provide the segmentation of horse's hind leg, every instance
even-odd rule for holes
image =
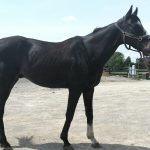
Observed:
[[[4,124],[3,120],[4,110],[5,104],[8,97],[12,88],[18,79],[16,78],[14,74],[4,74],[3,72],[3,75],[0,71],[0,144],[2,148],[3,146],[4,150],[12,150],[11,146],[10,145],[7,140],[6,136],[5,135]]]

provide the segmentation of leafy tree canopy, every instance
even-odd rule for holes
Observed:
[[[113,55],[108,61],[105,66],[107,68],[111,68],[113,70],[118,70],[122,69],[122,68],[124,65],[124,55],[120,52],[115,52]]]

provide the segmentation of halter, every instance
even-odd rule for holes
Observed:
[[[132,50],[131,45],[127,46],[126,41],[126,37],[136,40],[140,43],[143,39],[145,36],[146,35],[142,36],[137,36],[131,33],[130,33],[123,31],[117,23],[115,23],[115,27],[116,25],[117,29],[120,29],[118,30],[122,33],[123,37],[123,41],[125,46],[128,50],[137,51],[135,52],[140,52],[140,51],[139,49],[135,50],[137,49],[133,49]]]
[[[126,41],[126,37],[130,38],[131,39],[137,40],[138,41],[138,45],[140,44],[140,43],[146,35],[141,36],[137,36],[131,33],[130,33],[123,31],[117,23],[115,23],[116,28],[119,29],[120,33],[121,32],[123,36],[123,42],[126,48],[127,49],[132,51],[139,52],[141,58],[143,59],[145,66],[147,69],[149,73],[150,76],[150,71],[149,66],[150,66],[148,61],[146,59],[143,53],[143,51],[142,53],[139,46],[138,47],[138,49],[133,49],[132,50],[131,45],[127,46]]]

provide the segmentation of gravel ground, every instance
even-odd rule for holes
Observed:
[[[101,150],[150,150],[150,81],[137,81],[119,77],[103,77],[102,82],[95,90],[94,101],[94,125],[95,135],[103,147]],[[62,150],[62,142],[59,137],[64,123],[68,91],[64,89],[49,89],[38,86],[22,78],[15,86],[12,91],[6,105],[4,119],[7,138],[15,150]],[[81,97],[77,107],[73,122],[70,129],[69,136],[70,141],[76,150],[93,150],[90,145],[90,141],[86,137],[86,119],[84,113],[83,101]]]

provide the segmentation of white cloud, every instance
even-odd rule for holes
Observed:
[[[65,16],[60,19],[63,21],[76,21],[77,19],[73,16]]]

